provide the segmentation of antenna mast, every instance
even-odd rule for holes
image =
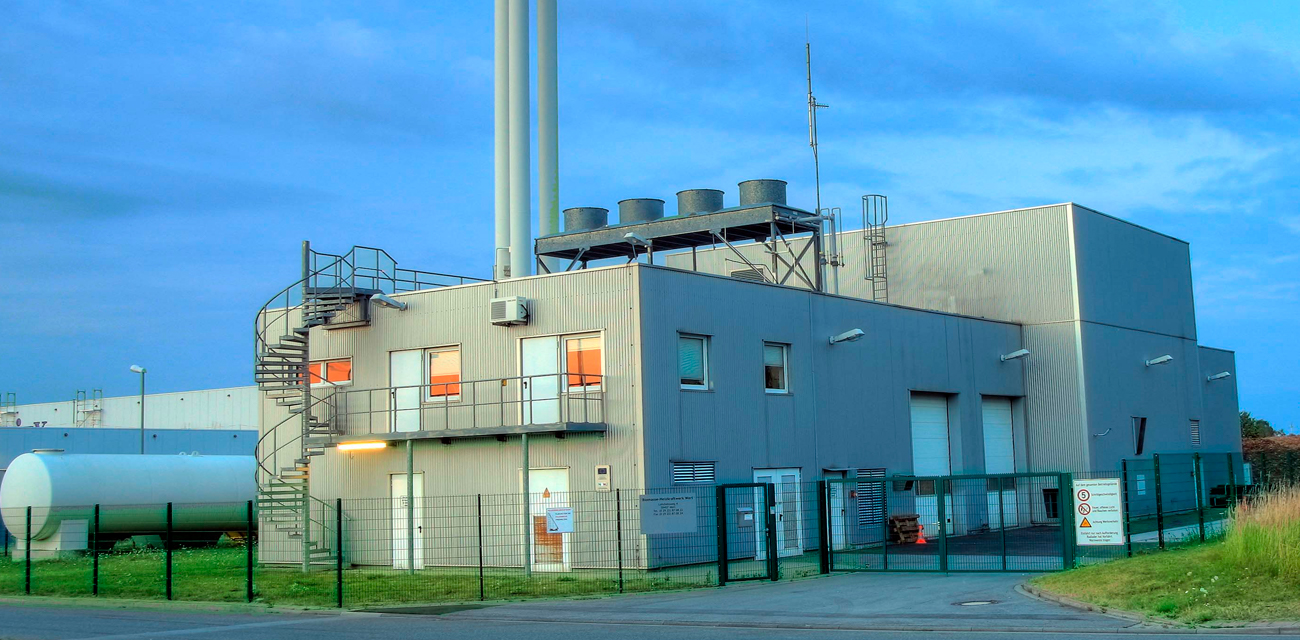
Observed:
[[[820,216],[824,216],[830,226],[828,255],[822,257],[821,262],[827,266],[831,276],[832,293],[839,294],[838,269],[841,260],[838,251],[837,222],[834,210],[823,214],[820,195],[820,177],[817,122],[817,109],[829,107],[817,102],[813,93],[811,67],[811,52],[810,37],[806,20],[806,43],[805,47],[808,95],[807,101],[808,107],[809,142],[814,162],[816,204],[816,213]]]

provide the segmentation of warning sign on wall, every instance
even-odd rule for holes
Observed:
[[[1123,517],[1121,488],[1119,479],[1075,479],[1073,483],[1075,516],[1076,541],[1078,546],[1124,545]]]

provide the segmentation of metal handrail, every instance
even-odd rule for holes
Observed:
[[[287,446],[302,441],[307,434],[301,431],[294,437],[283,443],[273,440],[271,450],[263,456],[263,446],[267,438],[277,432],[278,428],[293,420],[301,419],[300,414],[291,413],[275,425],[260,435],[255,445],[254,453],[259,469],[273,477],[277,475],[263,464],[266,460],[274,458]],[[329,395],[317,398],[313,395],[313,400],[306,410],[309,414],[313,408],[323,403],[331,404],[332,399]]]
[[[330,390],[333,412],[328,421],[337,428],[336,435],[324,436],[319,441],[333,442],[340,436],[350,437],[398,432],[400,415],[415,415],[421,432],[465,428],[471,429],[562,422],[600,423],[605,421],[605,396],[608,377],[598,374],[565,372],[414,385],[406,385],[360,389],[337,387]],[[536,390],[540,382],[544,390]]]

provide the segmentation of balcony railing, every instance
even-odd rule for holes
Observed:
[[[572,423],[599,424],[605,422],[605,377],[595,373],[560,373],[376,388],[359,390],[343,387],[327,389],[328,401],[318,404],[314,413],[319,420],[328,421],[338,432],[333,439],[407,432],[432,432],[456,430],[485,430],[498,428]],[[323,391],[319,382],[312,392],[319,395]]]

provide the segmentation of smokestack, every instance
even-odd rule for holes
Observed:
[[[557,0],[537,0],[537,53],[538,157],[539,189],[538,234],[544,236],[559,232],[558,162],[558,90],[557,67]],[[549,270],[556,271],[555,259],[543,258]]]
[[[494,23],[494,163],[495,186],[494,190],[495,252],[493,279],[506,279],[510,264],[510,179],[509,96],[509,0],[495,0]]]
[[[510,241],[511,278],[532,275],[532,259],[530,207],[530,144],[529,73],[529,37],[528,33],[529,13],[527,0],[509,0],[509,70],[509,87]]]

